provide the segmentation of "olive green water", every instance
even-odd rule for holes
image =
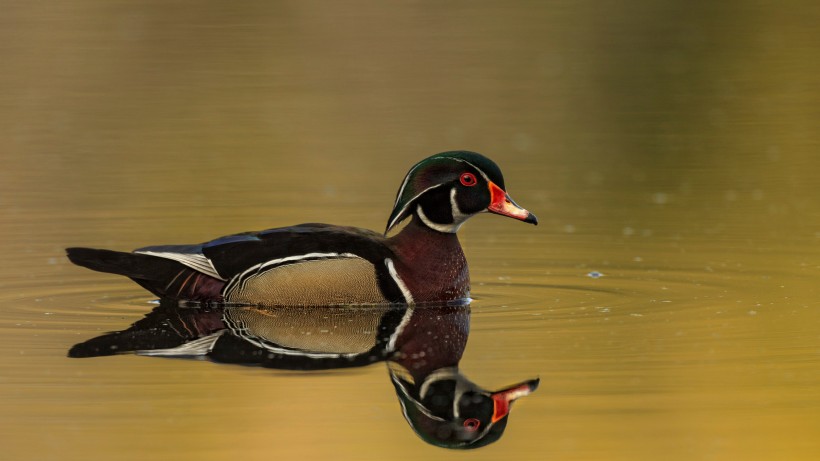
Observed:
[[[0,239],[4,245],[0,277],[0,442],[5,460],[156,459],[323,459],[730,460],[813,460],[820,456],[820,88],[820,13],[816,2],[567,2],[349,3],[311,2],[15,2],[3,1],[0,30]],[[383,366],[313,374],[131,356],[71,360],[64,356],[70,345],[106,331],[123,329],[151,309],[152,296],[129,281],[72,266],[61,253],[65,246],[98,246],[125,250],[149,244],[198,242],[228,233],[316,221],[383,229],[400,179],[414,162],[432,153],[459,148],[484,152],[502,166],[510,195],[540,218],[538,228],[489,214],[472,219],[460,232],[473,279],[472,331],[460,368],[477,382],[492,389],[540,375],[539,391],[515,404],[505,436],[493,446],[460,454],[425,445],[407,427]]]

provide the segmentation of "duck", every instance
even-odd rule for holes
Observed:
[[[124,330],[105,333],[74,345],[68,352],[70,358],[87,358],[127,354],[152,357],[205,360],[218,364],[253,366],[278,370],[320,371],[370,366],[383,361],[399,404],[398,408],[414,434],[429,445],[458,450],[479,448],[498,441],[504,433],[515,401],[532,393],[538,388],[539,378],[530,379],[496,390],[489,390],[469,379],[458,367],[468,342],[470,328],[470,306],[468,302],[416,305],[391,304],[375,306],[265,306],[221,305],[202,306],[161,299],[159,304],[142,318]],[[375,403],[381,397],[381,393],[369,393]],[[337,399],[345,400],[341,390]]]
[[[408,304],[456,301],[470,298],[470,284],[468,266],[456,232],[473,216],[486,212],[537,225],[536,216],[516,203],[506,191],[503,175],[497,164],[482,154],[462,150],[438,153],[420,161],[410,168],[400,185],[384,233],[353,227],[313,223],[229,235],[199,244],[158,245],[139,248],[130,252],[80,247],[66,248],[67,257],[72,263],[92,270],[126,276],[161,299],[210,303],[301,306],[363,304]]]

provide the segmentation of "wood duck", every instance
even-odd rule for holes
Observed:
[[[159,297],[182,300],[269,305],[322,305],[441,302],[468,298],[470,288],[467,264],[456,234],[465,221],[478,213],[490,212],[537,225],[536,216],[516,204],[506,192],[502,173],[494,162],[480,154],[466,151],[452,151],[434,155],[419,162],[410,169],[400,186],[384,235],[369,230],[323,224],[306,224],[226,236],[202,244],[151,246],[135,250],[131,253],[89,248],[67,248],[67,256],[74,263],[94,270],[127,276]],[[391,238],[386,235],[409,217],[409,223]]]
[[[153,311],[126,330],[106,334],[73,346],[68,353],[72,357],[90,357],[134,352],[140,355],[185,358],[206,358],[216,362],[263,366],[278,369],[316,370],[355,367],[385,361],[403,414],[413,431],[427,443],[445,448],[460,449],[476,448],[496,441],[504,434],[512,401],[534,391],[539,384],[536,378],[493,392],[485,390],[465,377],[458,368],[469,335],[470,313],[469,304],[354,306],[232,306],[180,307],[177,301],[164,300]]]
[[[419,437],[430,444],[446,448],[459,449],[471,449],[485,446],[498,440],[505,431],[511,406],[514,401],[535,391],[540,383],[538,378],[519,383],[497,391],[487,391],[468,379],[455,367],[436,370],[419,382],[406,379],[407,374],[402,370],[396,371],[395,367],[391,367],[390,374],[406,420]]]

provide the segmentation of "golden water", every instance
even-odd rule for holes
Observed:
[[[820,34],[817,2],[538,2],[397,3],[259,2],[4,2],[0,26],[0,234],[4,252],[0,269],[0,441],[4,459],[309,459],[394,460],[455,458],[559,460],[814,460],[820,456],[820,121]],[[459,454],[425,445],[407,428],[382,364],[357,370],[312,374],[130,356],[75,360],[64,357],[70,345],[103,332],[123,329],[151,309],[151,296],[127,280],[74,267],[62,255],[65,246],[98,246],[125,250],[149,244],[198,242],[232,232],[316,221],[383,229],[397,188],[408,167],[424,156],[458,147],[483,152],[501,164],[511,196],[540,217],[538,228],[495,216],[475,217],[460,233],[473,278],[472,333],[460,368],[475,381],[492,389],[540,375],[539,391],[515,404],[504,438],[485,449]]]

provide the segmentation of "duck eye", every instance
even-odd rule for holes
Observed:
[[[480,422],[478,419],[472,418],[467,418],[463,423],[463,427],[464,425],[465,429],[471,432],[478,430],[479,426],[480,426]]]
[[[471,173],[463,173],[460,177],[460,181],[462,185],[469,187],[475,186],[477,183],[476,176]]]

